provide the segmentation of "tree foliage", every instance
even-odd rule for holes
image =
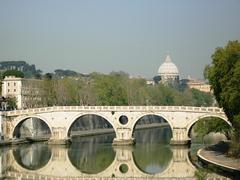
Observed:
[[[202,137],[210,133],[210,132],[214,132],[216,133],[218,132],[224,134],[229,140],[231,137],[231,126],[223,120],[219,118],[213,117],[206,117],[208,118],[203,118],[203,119],[199,121],[194,125],[194,129],[198,136],[201,137]]]
[[[71,70],[67,70],[57,69],[54,71],[56,76],[60,77],[69,76],[76,76],[79,74],[76,72]]]
[[[221,48],[217,48],[215,52],[212,56],[212,64],[206,68],[206,77],[208,78],[214,92],[216,99],[219,104],[224,110],[228,118],[231,122],[234,128],[235,132],[235,136],[236,140],[240,143],[240,43],[237,41],[229,41],[225,47]]]
[[[196,106],[207,106],[207,105],[212,103],[213,100],[212,97],[211,93],[203,93],[200,91],[196,89],[191,89],[191,90],[193,97],[193,98],[195,101]]]
[[[7,106],[7,110],[13,110],[17,108],[17,101],[15,97],[8,97],[6,98]]]
[[[3,78],[5,78],[7,76],[13,76],[23,78],[24,77],[24,73],[20,71],[16,70],[8,70],[3,73]]]
[[[43,79],[42,94],[42,98],[44,106],[59,105],[100,105],[104,106],[110,105],[114,106],[133,105],[180,105],[203,106],[211,106],[213,97],[209,94],[200,91],[187,89],[183,91],[179,91],[171,87],[162,85],[150,86],[146,84],[146,80],[141,78],[130,78],[125,72],[114,72],[109,74],[92,73],[87,77],[72,77],[54,78],[54,75],[50,74],[46,74]]]

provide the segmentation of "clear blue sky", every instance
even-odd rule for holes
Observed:
[[[223,46],[230,40],[240,40],[240,0],[127,0],[0,0],[0,61],[11,60],[24,60],[29,63],[34,64],[45,72],[51,72],[58,68],[65,69],[69,69],[84,73],[89,73],[95,71],[105,73],[122,70],[134,76],[139,75],[149,78],[153,77],[156,73],[159,66],[162,63],[167,52],[170,52],[172,59],[179,69],[182,78],[189,74],[198,78],[202,78],[202,72],[206,64],[212,62],[210,57],[216,47]]]

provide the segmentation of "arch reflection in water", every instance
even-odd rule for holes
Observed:
[[[134,160],[139,169],[144,172],[150,174],[154,174],[161,173],[168,168],[169,165],[172,160],[172,156],[173,156],[169,143],[171,136],[171,132],[170,127],[163,127],[161,128],[148,129],[142,130],[138,130],[134,133],[134,137],[136,140],[136,144],[134,148],[133,155]]]
[[[73,142],[69,148],[68,153],[69,158],[72,164],[83,173],[91,174],[95,174],[99,173],[103,171],[108,167],[109,167],[114,160],[115,157],[115,153],[112,147],[111,143],[113,138],[114,138],[114,134],[109,134],[107,135],[101,135],[89,137],[76,137],[72,139]]]
[[[138,169],[144,173],[151,174],[158,174],[163,172],[169,165],[172,159],[172,152],[170,146],[166,143],[170,137],[168,128],[156,128],[152,129],[138,130],[135,133],[135,137],[137,141],[136,145],[132,148],[128,149],[129,148],[122,149],[125,151],[130,151],[130,154],[133,154],[134,166],[137,166],[137,170]],[[102,172],[110,166],[116,157],[115,149],[112,148],[111,142],[115,135],[108,134],[110,135],[102,135],[87,137],[77,137],[73,138],[71,146],[67,149],[63,149],[64,151],[68,150],[68,157],[72,165],[79,170],[79,173],[90,174],[97,174]],[[44,161],[46,165],[48,161],[40,158],[42,157],[50,159],[51,155],[51,148],[45,144],[34,144],[32,145],[27,145],[23,148],[18,149],[14,151],[14,156],[17,162],[22,166],[27,169],[32,170],[36,170],[44,166]],[[60,148],[54,147],[54,152]],[[124,157],[118,158],[119,159],[125,159]],[[128,159],[133,159],[131,158],[125,158]]]
[[[116,153],[114,158],[113,156],[113,162],[109,163],[106,168],[97,169],[95,168],[99,168],[95,165],[93,165],[93,161],[90,160],[92,167],[87,166],[87,172],[82,172],[86,166],[80,166],[81,170],[77,170],[76,166],[69,160],[70,158],[69,154],[70,152],[67,148],[60,146],[52,146],[52,155],[49,162],[44,166],[38,166],[39,169],[35,168],[33,171],[32,165],[20,162],[14,163],[10,162],[9,174],[7,176],[11,175],[18,176],[23,176],[29,175],[29,177],[40,176],[43,178],[48,179],[49,177],[54,178],[67,178],[71,179],[71,177],[99,177],[112,177],[113,175],[116,177],[136,177],[140,178],[155,177],[194,177],[195,168],[191,168],[193,166],[186,161],[187,151],[183,149],[175,149],[173,154],[177,157],[172,157],[173,163],[170,163],[168,167],[162,166],[164,172],[160,172],[153,175],[150,175],[140,170],[137,166],[133,160],[132,153],[133,149],[129,147],[117,147],[113,149]],[[101,159],[94,158],[98,160],[94,163],[101,165],[98,161],[103,159]],[[108,151],[104,157],[108,157]],[[185,168],[179,169],[179,165]],[[44,144],[39,144],[39,146],[44,146]],[[146,162],[146,166],[149,166],[148,162]],[[93,167],[93,172],[88,172],[92,169]],[[143,158],[138,156],[135,158]],[[173,159],[177,159],[175,163]],[[75,163],[80,161],[75,160]],[[14,172],[10,171],[14,169]]]
[[[29,170],[37,170],[43,167],[48,163],[50,159],[52,154],[51,149],[47,144],[32,144],[30,145],[18,146],[17,148],[13,150],[13,155],[18,164],[25,168]]]

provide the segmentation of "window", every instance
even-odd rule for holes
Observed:
[[[14,82],[14,86],[16,86],[16,82]]]
[[[8,89],[8,92],[10,92],[10,89]]]
[[[6,83],[8,84],[9,87],[10,85],[10,83]]]
[[[16,89],[14,89],[14,92],[16,92]]]

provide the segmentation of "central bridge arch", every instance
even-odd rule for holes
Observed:
[[[67,125],[66,130],[66,137],[70,137],[70,131],[75,122],[79,120],[84,117],[89,115],[98,117],[103,119],[103,121],[105,121],[110,124],[113,130],[114,130],[115,138],[116,136],[116,127],[114,123],[110,120],[109,121],[109,117],[108,117],[102,113],[96,112],[92,113],[94,112],[88,112],[84,113],[80,113],[70,118],[70,120]]]
[[[173,125],[171,121],[169,120],[167,116],[166,116],[162,113],[146,112],[142,113],[138,114],[140,115],[135,116],[134,120],[130,123],[132,123],[131,126],[131,134],[133,135],[135,129],[138,122],[144,117],[148,116],[152,116],[152,115],[160,117],[164,119],[169,125],[171,129],[171,132],[173,132]]]

